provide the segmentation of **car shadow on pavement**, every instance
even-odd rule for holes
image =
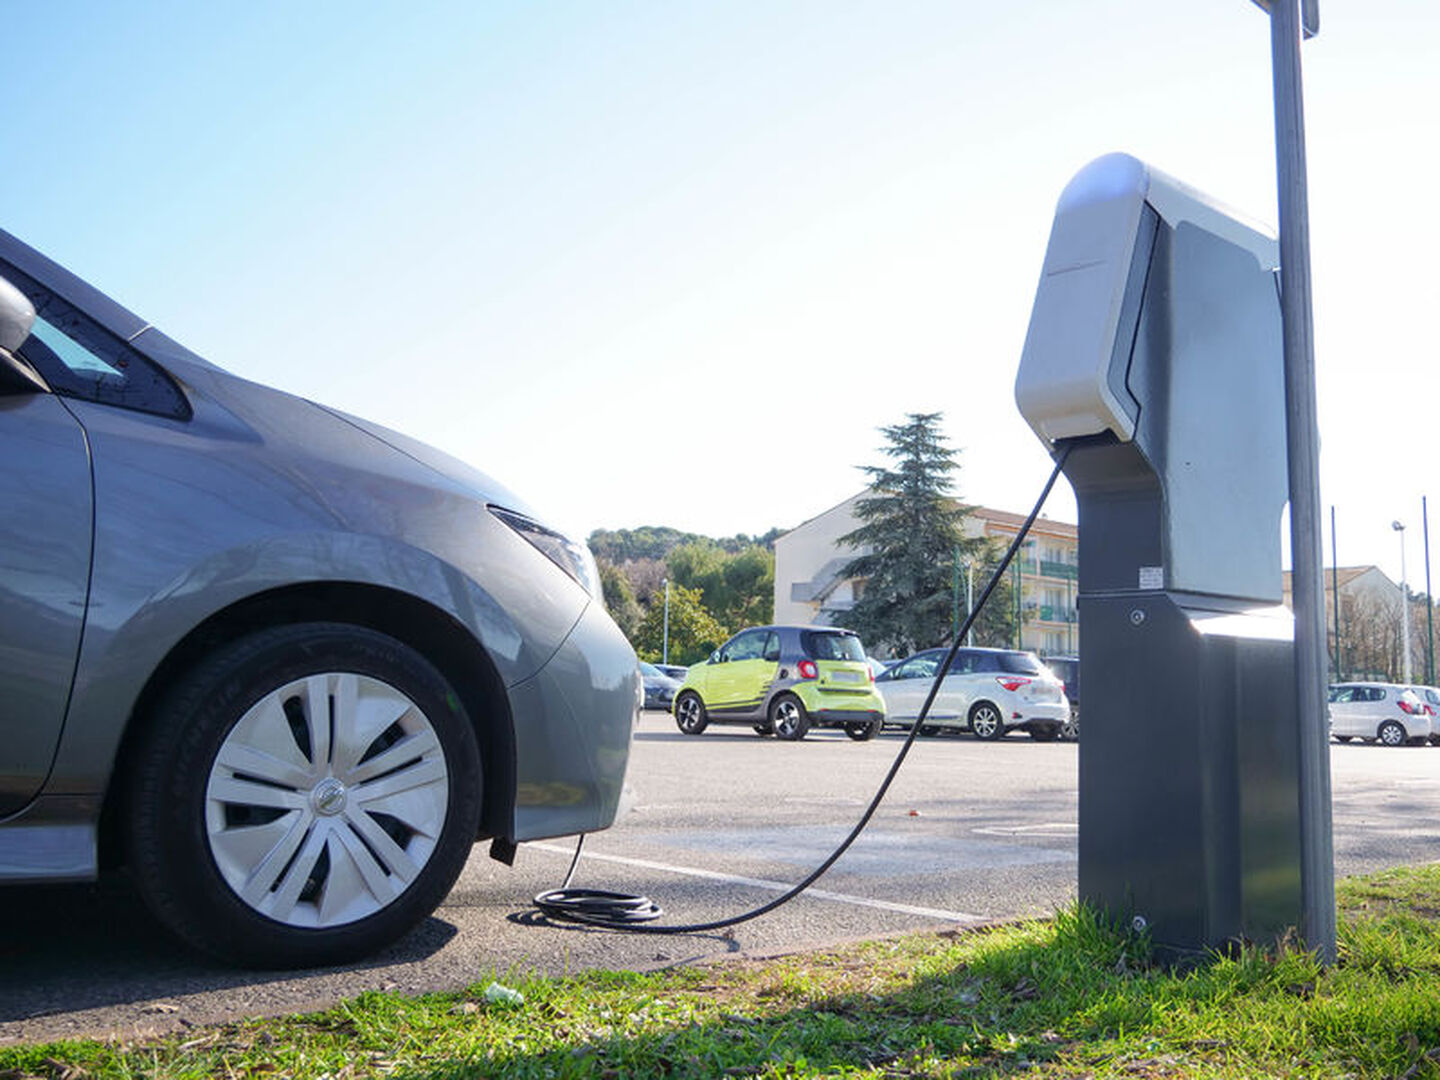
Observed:
[[[320,972],[359,971],[423,960],[443,948],[458,932],[450,923],[432,916],[394,945],[358,963],[332,968],[281,972],[238,968],[208,958],[175,941],[152,917],[127,877],[117,871],[89,884],[32,886],[0,892],[0,1024],[29,1020],[50,1015],[138,1003],[306,977]]]

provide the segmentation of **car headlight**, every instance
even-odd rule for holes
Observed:
[[[598,570],[594,558],[587,545],[576,541],[524,515],[496,506],[488,506],[492,515],[513,529],[564,571],[593,598],[601,598],[601,589]]]

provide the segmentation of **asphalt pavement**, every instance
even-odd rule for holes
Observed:
[[[866,833],[810,892],[772,913],[724,931],[666,936],[618,933],[546,921],[529,903],[532,895],[559,884],[570,861],[573,839],[524,844],[513,869],[491,862],[480,846],[445,904],[409,938],[363,964],[298,973],[240,971],[214,964],[173,943],[149,918],[121,873],[87,885],[0,890],[0,1043],[78,1036],[138,1036],[242,1017],[319,1008],[366,990],[438,991],[530,971],[557,974],[597,968],[646,969],[741,955],[768,955],[883,934],[1049,914],[1075,895],[1076,746],[1012,736],[995,745],[955,736],[920,739]],[[901,745],[898,733],[857,744],[838,732],[818,731],[799,744],[758,737],[747,728],[712,728],[699,737],[683,737],[664,713],[649,713],[636,732],[627,803],[615,827],[588,839],[575,884],[648,895],[665,909],[664,924],[703,922],[744,912],[773,898],[820,863],[853,826]],[[1338,875],[1440,859],[1440,748],[1382,748],[1352,744],[1332,747]]]

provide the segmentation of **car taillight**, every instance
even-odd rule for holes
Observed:
[[[1017,690],[1021,687],[1029,684],[1031,680],[1027,678],[1013,677],[997,677],[996,680],[1002,687],[1008,691],[1013,692]]]
[[[814,661],[808,659],[804,659],[798,662],[797,669],[800,677],[804,679],[814,679],[818,678],[818,667]]]
[[[1417,712],[1416,708],[1409,703],[1403,700],[1399,700],[1398,704],[1402,711],[1408,715],[1415,715]]]

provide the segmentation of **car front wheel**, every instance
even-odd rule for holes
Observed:
[[[969,715],[971,729],[977,738],[986,741],[993,741],[1002,738],[1005,733],[1002,715],[996,706],[988,702],[982,702],[973,707]]]
[[[313,622],[259,631],[213,653],[181,678],[162,700],[136,750],[126,825],[131,866],[141,895],[163,923],[191,945],[232,962],[259,967],[320,966],[362,957],[397,939],[433,911],[459,877],[479,827],[482,770],[472,725],[452,687],[423,656],[395,639],[363,627]]]
[[[809,730],[809,721],[804,705],[793,695],[786,694],[778,697],[769,708],[769,721],[776,737],[788,741],[795,741],[803,739]]]
[[[699,695],[692,691],[686,691],[675,700],[674,713],[677,726],[681,732],[687,735],[700,735],[708,725],[708,718],[704,704]]]

